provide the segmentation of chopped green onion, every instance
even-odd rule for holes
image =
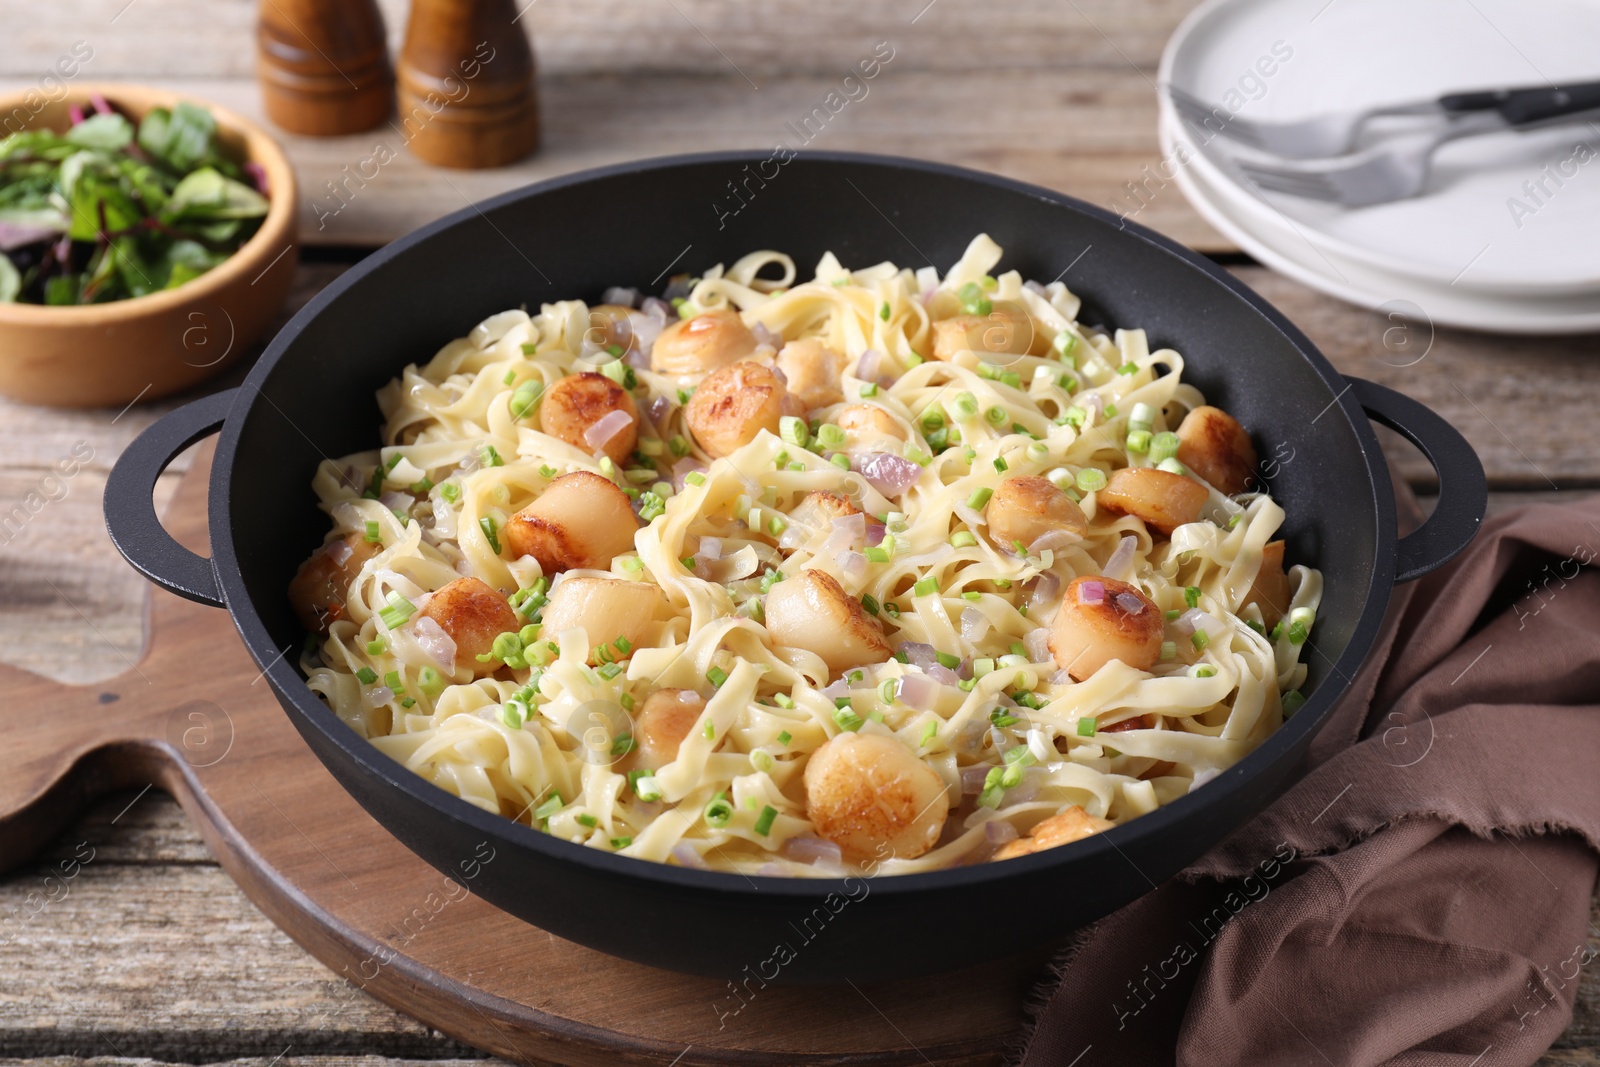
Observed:
[[[992,313],[992,302],[977,283],[968,282],[959,289],[956,295],[963,313],[968,315],[987,316]]]
[[[1003,729],[1022,721],[1017,717],[1009,713],[1007,709],[1002,706],[998,706],[990,712],[990,721],[993,726]]]
[[[773,769],[774,763],[772,755],[764,749],[757,748],[750,753],[751,762],[758,772],[768,773]]]
[[[484,467],[496,467],[503,466],[504,462],[500,455],[492,444],[485,444],[480,451],[480,456]]]
[[[1004,472],[1009,469],[1006,460],[1002,457],[996,457],[993,461],[993,467],[998,472]]]
[[[1213,666],[1203,664],[1195,666],[1192,670],[1193,677],[1200,678],[1208,678],[1216,675],[1216,670]]]
[[[755,832],[763,836],[769,835],[773,824],[778,814],[777,810],[770,805],[766,805],[758,817],[754,825]],[[884,309],[887,310],[887,304]]]
[[[1164,613],[1166,621],[1170,622],[1175,621],[1182,616],[1182,612],[1177,609],[1169,609]]]
[[[971,531],[963,530],[957,532],[950,537],[950,544],[956,548],[972,547],[977,545],[977,538]]]
[[[1132,361],[1128,361],[1118,368],[1118,373],[1122,375],[1131,375],[1137,373],[1139,369],[1138,364]]]
[[[380,635],[366,644],[366,650],[368,655],[377,656],[385,653],[388,649],[387,641]]]
[[[598,825],[598,820],[593,814],[583,813],[575,816],[575,821],[584,826],[592,829]]]
[[[1168,458],[1161,461],[1156,465],[1158,469],[1166,472],[1182,476],[1187,476],[1189,472],[1188,468],[1175,458]]]
[[[1078,719],[1076,727],[1076,732],[1079,737],[1094,737],[1097,731],[1097,724],[1095,719],[1091,717],[1083,717]]]
[[[443,687],[443,680],[439,672],[433,666],[425,666],[419,671],[417,681],[419,689],[426,695],[435,696]]]
[[[697,486],[703,486],[706,481],[706,477],[700,472],[697,471],[686,474],[684,479],[687,484]]]
[[[990,423],[997,426],[1004,424],[1008,418],[1007,413],[1003,407],[996,405],[987,409],[984,413],[985,419]]]
[[[898,689],[897,679],[889,678],[879,685],[879,694],[880,702],[886,705],[894,705]]]
[[[839,449],[845,442],[845,434],[842,428],[834,424],[824,423],[818,429],[816,440],[821,447],[828,449]]]
[[[1285,625],[1284,621],[1280,619],[1274,626],[1269,635],[1269,639],[1274,642],[1278,641],[1285,629]]]
[[[1191,636],[1191,642],[1196,651],[1204,650],[1209,644],[1210,640],[1208,633],[1203,629],[1197,628]]]
[[[760,579],[759,586],[761,592],[765,593],[769,592],[772,586],[777,583],[786,579],[782,571],[768,567]]]
[[[786,746],[790,744],[793,738],[791,733],[785,729],[777,735],[777,740],[782,744]]]
[[[1104,488],[1107,483],[1107,478],[1104,472],[1097,468],[1087,467],[1077,472],[1075,479],[1075,486],[1083,492],[1094,492]]]
[[[515,390],[509,403],[509,411],[514,419],[520,419],[526,416],[534,407],[542,394],[544,387],[542,381],[535,379],[524,383]]]
[[[981,510],[986,506],[993,494],[993,489],[985,487],[973,491],[967,499],[966,505],[974,510]]]
[[[883,321],[887,322],[890,318],[891,311],[889,303],[886,301],[880,304],[879,313],[879,318]]]
[[[1177,655],[1177,646],[1174,641],[1168,640],[1161,643],[1159,658],[1161,662],[1169,662],[1175,659]]]
[[[1288,629],[1288,635],[1290,643],[1294,645],[1298,645],[1304,643],[1308,637],[1308,631],[1304,624],[1297,621],[1291,623]]]
[[[780,421],[780,437],[788,444],[804,448],[809,444],[810,434],[805,420],[795,416],[781,416]]]
[[[881,610],[879,602],[870,594],[863,594],[861,598],[861,603],[864,610],[870,615],[877,616]]]
[[[1152,464],[1158,465],[1164,461],[1176,456],[1180,446],[1179,440],[1176,434],[1170,431],[1165,431],[1155,434],[1152,438],[1149,450],[1149,458]]]
[[[370,668],[364,666],[357,671],[356,675],[359,681],[364,685],[370,686],[377,681],[377,674]]]
[[[1128,434],[1126,440],[1126,446],[1129,453],[1140,454],[1145,453],[1149,450],[1152,434],[1147,430],[1136,430]]]
[[[613,849],[620,850],[624,849],[630,846],[633,840],[631,836],[623,836],[610,839],[610,844]]]
[[[889,552],[881,546],[868,546],[863,550],[868,562],[885,563],[889,561]]]
[[[779,706],[788,709],[793,709],[796,705],[792,698],[787,694],[779,693],[774,695],[774,699]]]
[[[460,488],[456,483],[447,481],[439,485],[440,496],[448,503],[453,504],[457,502],[460,496]]]
[[[913,597],[920,597],[939,593],[939,585],[936,578],[929,576],[918,580],[913,587]]]
[[[379,522],[375,520],[370,520],[365,523],[365,540],[369,543],[382,543],[382,539]]]
[[[1192,609],[1198,607],[1202,591],[1199,587],[1187,586],[1184,591],[1185,601],[1188,607]]]
[[[981,807],[997,808],[1004,792],[1003,780],[1005,773],[1005,768],[996,767],[990,769],[985,779],[982,790],[976,802]]]
[[[1068,407],[1062,415],[1060,421],[1077,429],[1082,429],[1087,419],[1087,413],[1086,409],[1077,405],[1073,405]]]
[[[901,614],[901,610],[898,605],[892,602],[884,602],[883,607],[883,611],[892,619],[898,619]]]
[[[830,459],[831,464],[843,470],[847,471],[851,469],[851,465],[850,458],[845,453],[839,452],[833,455]],[[803,469],[803,465],[798,462],[791,464],[791,469]]]
[[[1104,416],[1107,418],[1114,418],[1118,414],[1118,410],[1115,404],[1106,404],[1104,410]]]
[[[521,344],[521,350],[524,355],[533,355],[537,353],[538,343],[526,342]]]
[[[724,792],[718,792],[704,810],[704,818],[708,825],[715,827],[724,827],[731,821],[734,809],[732,804]]]
[[[612,680],[620,674],[623,669],[621,665],[614,662],[602,664],[595,672],[604,680]]]
[[[387,597],[387,606],[380,611],[380,618],[386,628],[393,630],[404,624],[416,610],[415,605],[397,592],[391,590]]]
[[[668,441],[668,447],[674,456],[680,458],[687,456],[691,450],[688,442],[683,436],[674,434]]]
[[[937,652],[935,654],[937,662],[942,666],[953,670],[959,667],[961,663],[961,658],[953,654]]]
[[[706,672],[706,678],[711,682],[713,686],[719,688],[728,680],[728,673],[719,667],[714,666]]]
[[[877,395],[879,388],[877,383],[868,383],[861,386],[859,392],[859,396],[864,399],[873,397]]]
[[[1297,690],[1284,694],[1282,698],[1282,712],[1285,718],[1289,717],[1299,710],[1306,700],[1305,696]]]
[[[917,367],[925,362],[925,358],[918,353],[912,352],[906,356],[905,361],[907,365],[908,369]]]
[[[836,709],[833,719],[842,731],[851,732],[858,730],[863,724],[863,720],[849,706]]]
[[[482,516],[479,520],[479,526],[488,541],[492,551],[498,556],[502,550],[498,535],[498,528],[495,519],[490,516]]]
[[[532,812],[534,819],[547,820],[558,812],[564,806],[564,802],[559,792],[555,792]]]

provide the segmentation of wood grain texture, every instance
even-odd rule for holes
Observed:
[[[556,75],[633,72],[732,73],[735,65],[762,82],[760,75],[829,72],[849,64],[855,52],[883,38],[906,42],[916,69],[959,71],[1068,65],[1107,68],[1135,66],[1153,76],[1164,42],[1195,0],[1148,0],[1135,4],[1106,0],[1025,0],[994,6],[906,0],[867,5],[849,0],[769,0],[759,6],[725,0],[518,0],[519,25],[531,35],[542,69]],[[159,77],[250,78],[255,0],[139,0],[123,12],[128,0],[57,0],[38,6],[23,0],[4,0],[0,15],[20,32],[13,47],[0,56],[0,74],[31,76],[40,58],[77,39],[89,40],[96,49],[97,77]],[[396,51],[408,10],[407,0],[379,0]],[[191,48],[170,48],[179,39],[191,42]]]
[[[691,151],[773,148],[780,140],[794,148],[882,152],[965,165],[1050,187],[1111,209],[1158,159],[1155,88],[1132,70],[1005,68],[954,78],[945,73],[900,66],[900,52],[827,124],[813,119],[809,143],[789,132],[841,88],[844,74],[871,49],[848,55],[834,74],[790,74],[768,80],[757,91],[736,74],[546,75],[540,79],[543,148],[515,165],[483,171],[441,170],[424,163],[406,147],[418,123],[401,116],[371,132],[343,137],[311,138],[277,132],[301,179],[301,240],[307,244],[376,245],[500,192],[589,167]],[[1199,249],[1229,251],[1233,248],[1194,213],[1174,184],[1166,182],[1136,219]],[[162,84],[260,119],[262,106],[253,81],[171,78]],[[0,75],[0,92],[24,87],[30,82]],[[708,204],[707,226],[716,223]]]

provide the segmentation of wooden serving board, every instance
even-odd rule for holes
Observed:
[[[464,872],[453,883],[402,846],[344,792],[299,738],[225,614],[153,589],[145,657],[127,673],[99,685],[75,688],[0,666],[12,771],[0,779],[0,872],[18,865],[55,836],[98,794],[151,782],[176,797],[222,866],[264,913],[332,970],[379,999],[487,1052],[521,1063],[612,1064],[997,1064],[1023,1024],[1023,1003],[1044,962],[998,964],[878,986],[802,989],[744,984],[690,977],[622,961],[561,939],[499,911],[474,895]],[[207,445],[178,490],[165,524],[185,546],[206,553],[205,498],[212,457]],[[997,921],[996,938],[1011,932]]]

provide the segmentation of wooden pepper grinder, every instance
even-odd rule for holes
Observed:
[[[503,166],[526,156],[538,145],[539,129],[533,55],[512,0],[413,0],[405,42],[397,64],[398,123],[412,151],[425,161],[441,166],[473,169]]]
[[[273,123],[288,132],[316,136],[333,136],[372,129],[389,117],[393,96],[384,22],[375,0],[261,0],[257,25],[258,71],[267,115]]]

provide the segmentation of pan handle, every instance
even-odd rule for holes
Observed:
[[[196,400],[167,414],[142,432],[119,457],[106,483],[103,508],[108,531],[115,547],[134,568],[157,585],[184,598],[213,607],[222,607],[224,603],[211,559],[185,549],[163,527],[154,507],[153,492],[157,479],[176,455],[199,439],[215,432],[224,422],[238,389],[232,389]]]
[[[1398,432],[1419,448],[1434,468],[1439,478],[1439,500],[1433,513],[1417,530],[1398,540],[1395,583],[1411,582],[1444,565],[1465,549],[1479,531],[1487,506],[1487,483],[1481,463],[1472,446],[1452,425],[1428,407],[1399,392],[1367,380],[1349,377],[1350,389],[1368,417]]]

